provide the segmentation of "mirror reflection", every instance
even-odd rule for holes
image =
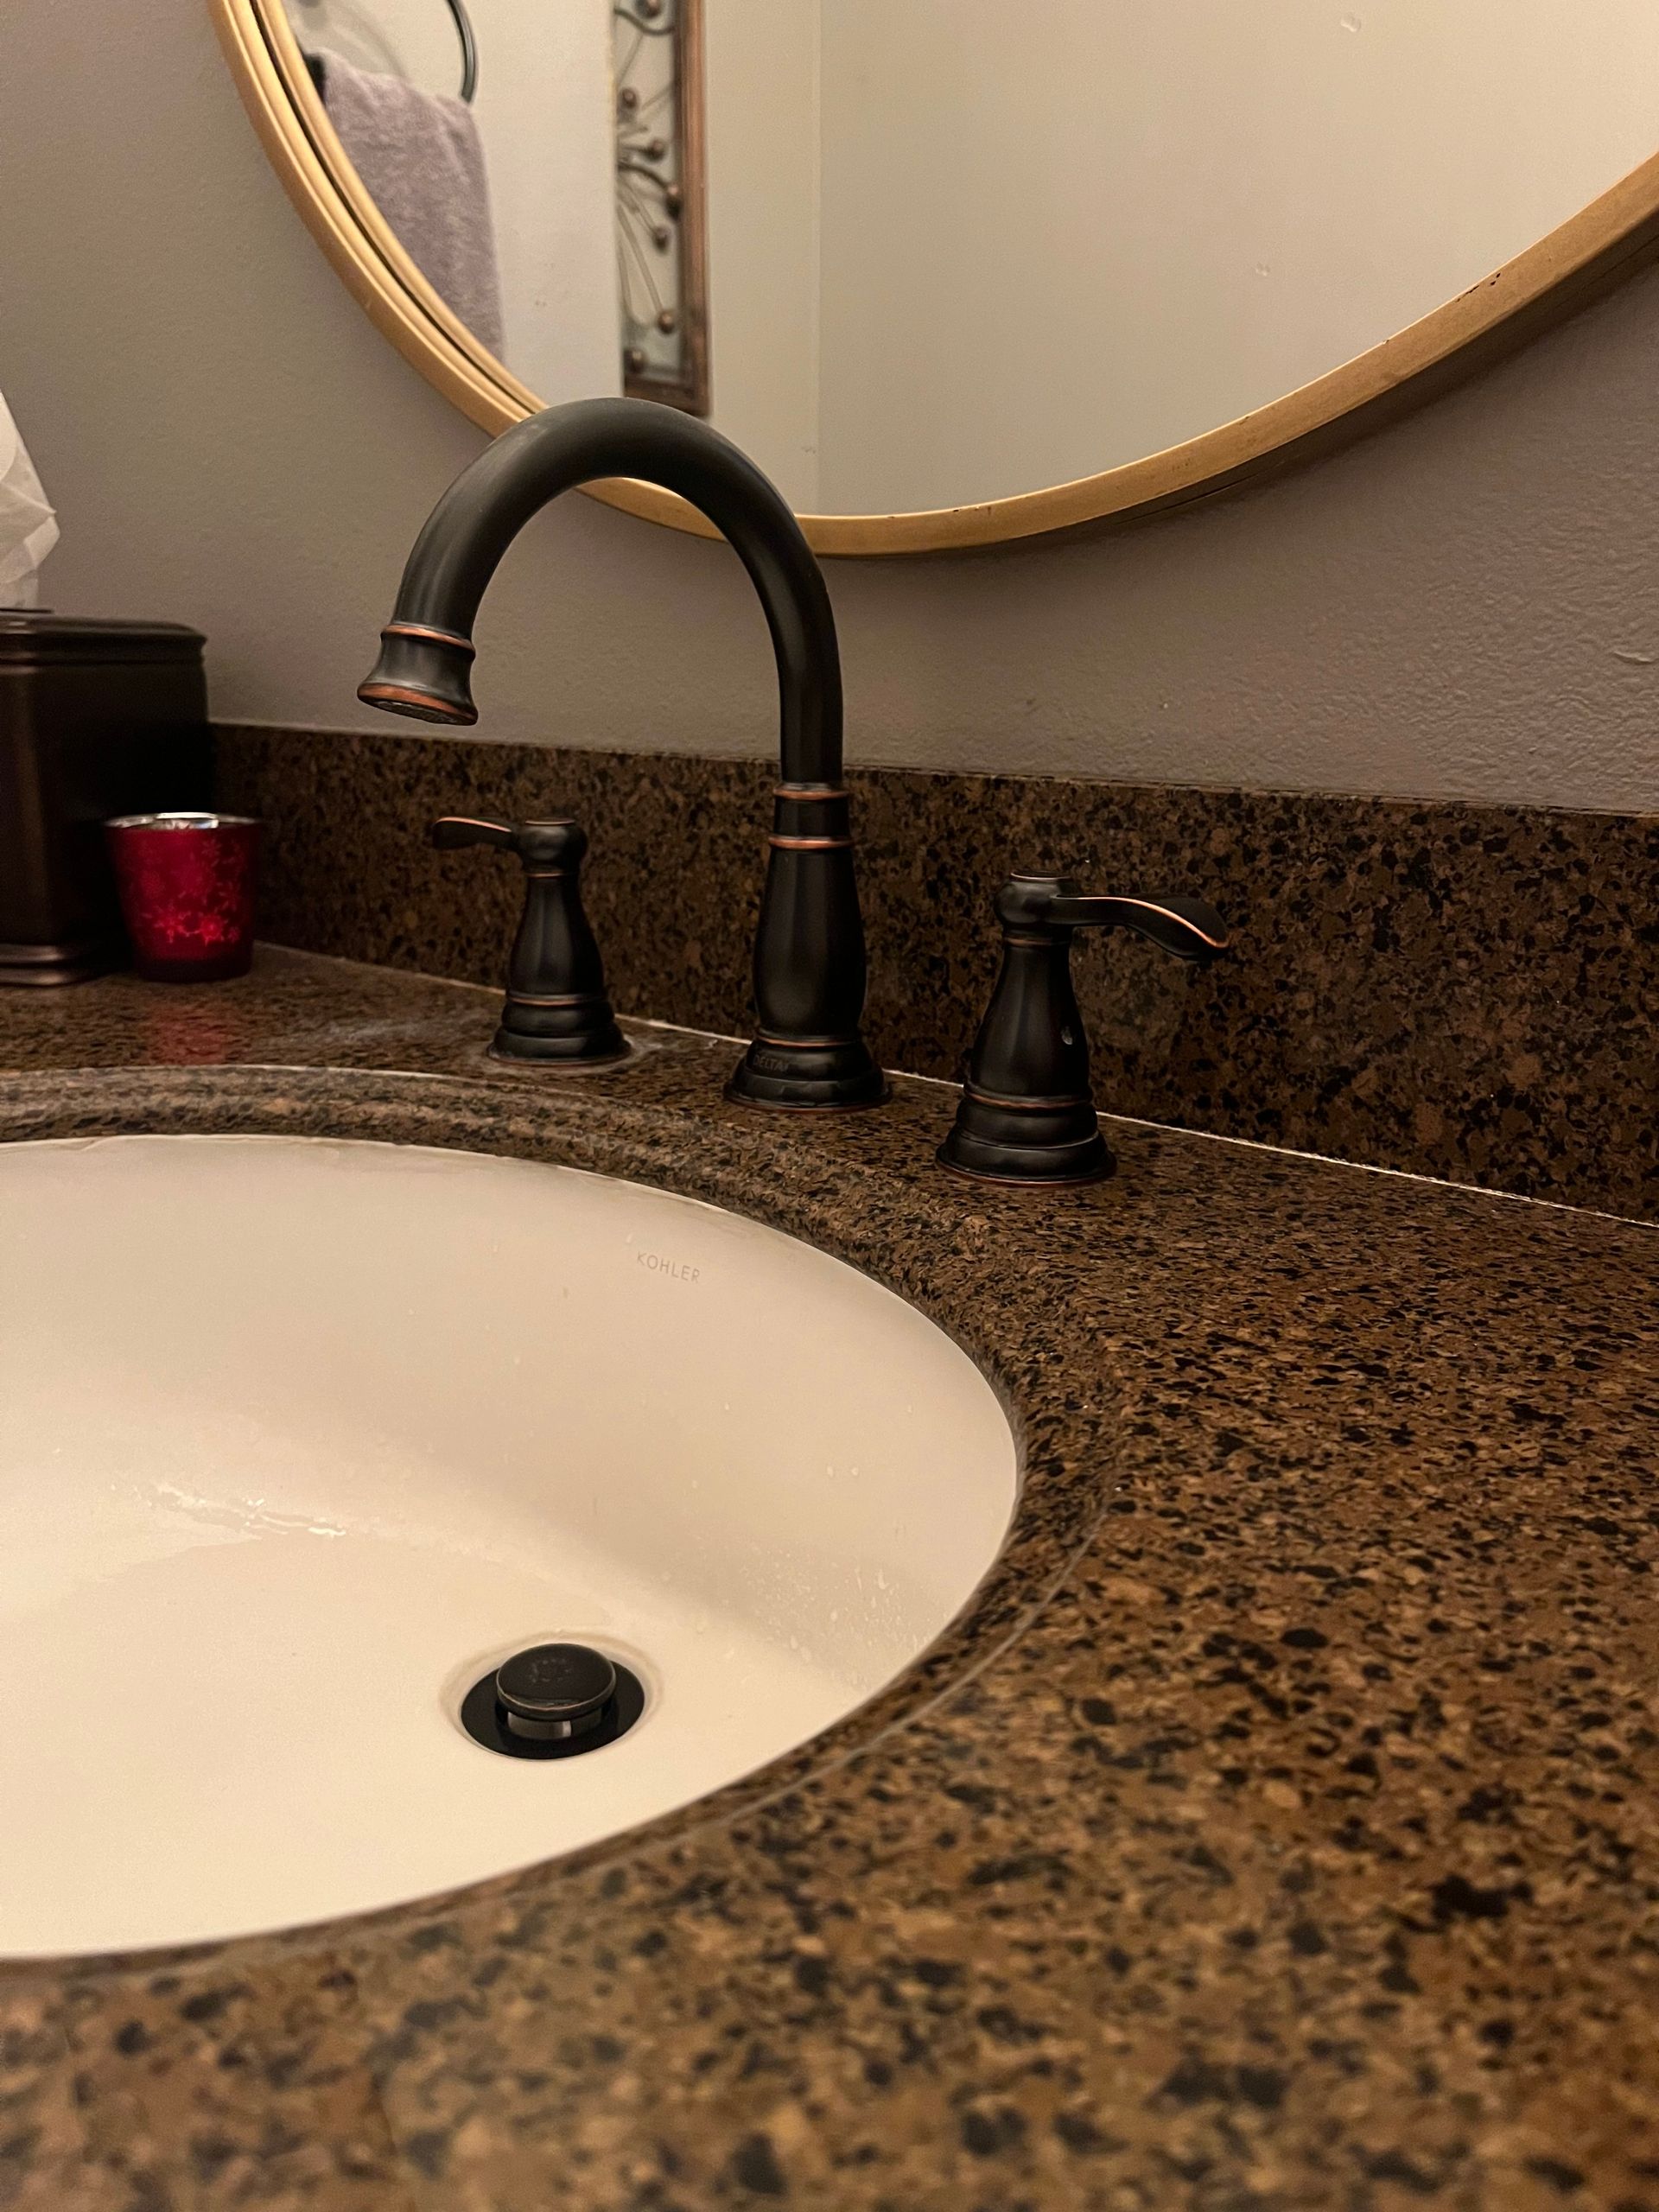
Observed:
[[[1143,458],[1258,410],[1381,342],[1533,245],[1653,153],[1659,140],[1659,10],[1641,0],[283,0],[288,19],[340,142],[405,249],[481,345],[544,402],[628,391],[702,414],[756,457],[800,512],[874,514],[956,506],[1030,492]]]

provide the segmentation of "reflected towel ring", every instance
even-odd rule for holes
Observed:
[[[446,0],[460,40],[462,60],[462,79],[459,96],[465,104],[473,103],[478,73],[476,39],[463,0]],[[304,61],[320,98],[327,99],[326,71],[321,57],[308,50],[303,53]]]
[[[447,0],[454,19],[461,44],[462,58],[462,80],[459,94],[462,101],[469,104],[473,101],[477,82],[478,71],[476,42],[470,20],[463,0]]]

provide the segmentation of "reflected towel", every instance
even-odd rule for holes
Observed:
[[[480,342],[499,359],[505,343],[500,287],[482,143],[470,107],[455,97],[428,93],[399,77],[361,70],[331,51],[321,55],[324,103],[342,146],[385,219],[433,287]]]

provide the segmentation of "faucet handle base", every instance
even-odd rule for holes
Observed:
[[[602,998],[577,1001],[556,1011],[508,995],[503,1014],[490,1046],[490,1057],[499,1060],[582,1067],[613,1066],[632,1057],[631,1049],[615,1023],[608,1002]],[[537,1026],[546,1022],[550,1017],[563,1026],[553,1034]]]
[[[1009,1099],[981,1090],[970,1082],[965,1084],[957,1117],[936,1157],[943,1166],[978,1179],[1030,1185],[1072,1185],[1095,1183],[1114,1173],[1117,1161],[1101,1135],[1092,1096]]]
[[[763,1034],[756,1038],[725,1088],[725,1096],[734,1103],[786,1110],[848,1111],[882,1103],[889,1094],[887,1079],[860,1037],[832,1039],[779,1039]]]

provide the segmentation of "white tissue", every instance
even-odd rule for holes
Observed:
[[[58,540],[59,531],[54,512],[3,397],[0,396],[0,608],[30,608],[38,603],[38,569]]]

